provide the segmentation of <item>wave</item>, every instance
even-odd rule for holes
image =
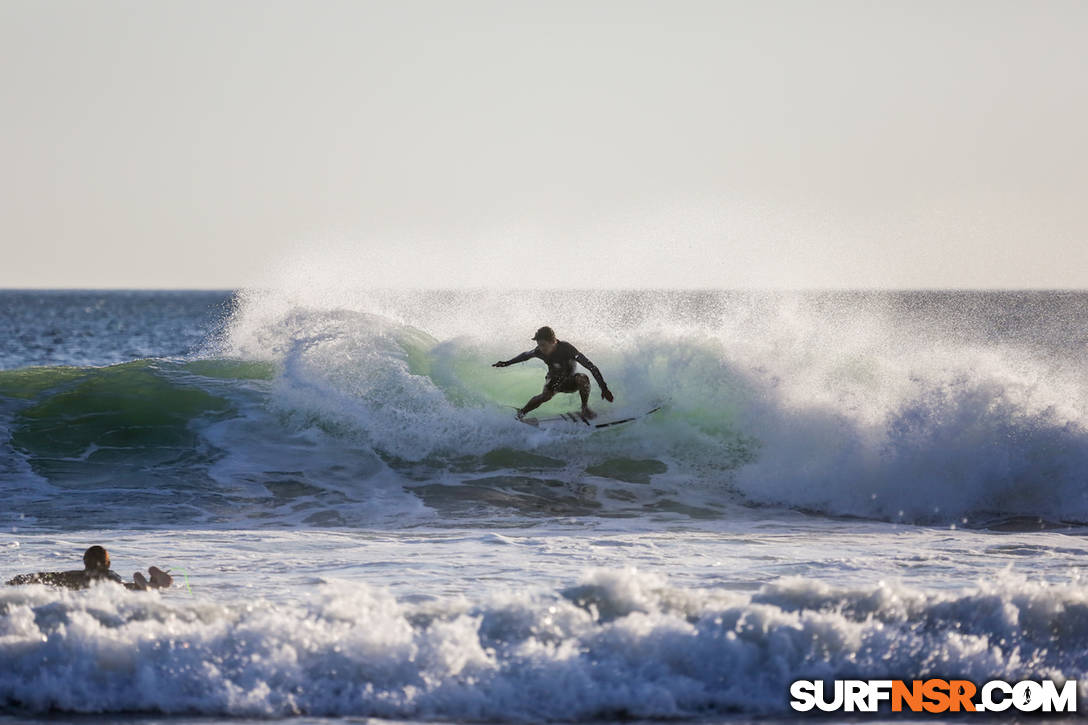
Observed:
[[[1088,693],[1088,597],[1082,587],[1006,579],[955,592],[928,593],[889,583],[861,589],[839,588],[799,579],[779,582],[752,593],[675,587],[661,577],[630,570],[592,571],[570,589],[415,602],[399,601],[383,589],[339,581],[322,583],[301,603],[253,599],[230,605],[177,593],[135,595],[104,585],[86,592],[55,592],[36,586],[0,591],[0,708],[17,713],[182,713],[222,716],[360,716],[492,721],[583,720],[625,718],[701,718],[717,714],[788,715],[788,687],[794,679],[857,678],[1078,679],[1081,702]]]
[[[669,293],[346,293],[281,291],[244,295],[226,341],[232,353],[285,362],[280,398],[320,416],[342,416],[380,450],[408,462],[481,456],[500,447],[569,463],[560,479],[600,484],[590,471],[642,466],[651,484],[674,490],[676,499],[704,511],[738,502],[904,522],[983,525],[1019,517],[1043,523],[1088,521],[1088,389],[1081,378],[1088,330],[1076,326],[1083,298],[1069,295],[932,295]],[[518,352],[530,330],[549,321],[596,361],[629,411],[666,400],[665,414],[636,426],[590,437],[556,432],[536,437],[508,423],[501,406],[519,404],[538,391],[542,372],[530,364],[495,372],[487,363]],[[576,408],[574,395],[556,397],[551,410]]]
[[[1083,350],[1016,334],[972,333],[980,315],[950,324],[947,305],[890,297],[649,293],[568,293],[532,296],[490,293],[323,293],[318,297],[271,291],[242,294],[230,322],[202,359],[137,361],[107,368],[36,368],[0,372],[0,425],[8,440],[2,478],[26,505],[17,510],[40,521],[73,517],[88,506],[50,513],[39,495],[94,490],[129,516],[137,499],[164,522],[354,525],[411,512],[426,516],[727,516],[739,506],[772,506],[823,514],[928,524],[1037,526],[1088,522],[1088,390],[1081,378]],[[593,400],[603,414],[639,412],[664,401],[664,412],[630,425],[593,433],[577,428],[534,429],[512,421],[512,410],[540,390],[542,369],[532,363],[496,371],[489,364],[526,348],[531,330],[549,322],[600,365],[618,398],[615,407]],[[558,395],[542,413],[576,408],[576,395]],[[995,301],[1018,311],[1021,299]]]
[[[268,410],[268,386],[278,373],[269,363],[223,359],[143,360],[101,368],[33,368],[0,372],[0,443],[0,484],[10,505],[4,513],[10,523],[63,529],[189,525],[368,525],[421,507],[413,497],[381,478],[386,468],[370,451],[353,449],[311,422],[289,423]]]

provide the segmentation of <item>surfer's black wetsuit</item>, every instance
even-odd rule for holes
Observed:
[[[111,570],[100,570],[76,570],[61,572],[42,572],[19,575],[8,581],[8,585],[42,584],[77,589],[83,589],[89,587],[94,581],[106,581],[123,584],[122,577]]]
[[[570,343],[563,341],[558,341],[551,354],[546,356],[537,348],[522,353],[504,363],[506,365],[516,364],[534,358],[542,359],[549,367],[544,388],[553,392],[573,393],[577,391],[578,387],[575,377],[576,364],[580,364],[590,372],[602,390],[609,390],[599,369]]]
[[[173,578],[155,567],[151,567],[151,579],[150,583],[139,571],[134,574],[134,582],[124,582],[121,576],[111,570],[93,569],[58,572],[43,572],[19,575],[6,582],[9,585],[41,584],[72,589],[86,589],[96,582],[109,582],[119,584],[130,590],[141,590],[165,588],[171,585]]]

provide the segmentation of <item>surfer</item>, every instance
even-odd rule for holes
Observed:
[[[492,365],[499,368],[537,358],[545,362],[549,366],[542,392],[529,400],[516,414],[519,419],[549,400],[557,393],[579,393],[581,398],[581,415],[588,420],[597,416],[588,406],[590,383],[587,375],[575,372],[577,363],[588,369],[599,385],[602,399],[613,402],[614,398],[598,368],[571,344],[565,341],[558,341],[552,328],[545,326],[538,329],[532,339],[538,344],[533,350],[524,352],[509,360],[496,362]]]
[[[166,588],[170,586],[173,580],[169,573],[153,566],[148,569],[150,580],[140,572],[135,572],[131,583],[123,581],[122,577],[111,570],[109,554],[103,546],[95,545],[88,548],[83,555],[84,569],[59,572],[40,572],[33,574],[19,575],[8,581],[7,585],[20,585],[37,583],[74,589],[88,588],[93,582],[106,581],[121,584],[128,589],[139,590]]]

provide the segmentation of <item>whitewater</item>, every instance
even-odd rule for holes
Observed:
[[[83,548],[102,543],[125,578],[151,564],[172,568],[174,588],[135,594],[106,585],[72,593],[38,586],[0,587],[0,721],[91,714],[141,719],[376,718],[413,721],[788,720],[792,680],[857,678],[1074,679],[1088,698],[1088,591],[1081,573],[1088,546],[1088,294],[1073,292],[379,291],[300,283],[234,292],[0,292],[0,572],[3,581],[24,572],[78,568]],[[611,429],[520,425],[510,410],[541,390],[545,369],[538,361],[496,370],[490,364],[531,348],[532,332],[545,323],[597,363],[617,398],[611,405],[592,392],[591,405],[604,418],[663,407],[654,415]],[[540,412],[575,410],[578,396],[559,394]]]

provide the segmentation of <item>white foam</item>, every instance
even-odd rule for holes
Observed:
[[[168,594],[131,594],[109,586],[73,593],[26,587],[0,592],[0,698],[26,712],[118,713],[155,711],[226,716],[306,715],[501,720],[689,717],[715,713],[786,714],[788,685],[794,678],[962,676],[976,681],[1046,677],[1087,679],[1082,653],[1088,637],[1088,596],[1082,587],[1006,579],[959,591],[934,593],[885,584],[851,590],[799,579],[782,581],[751,594],[671,586],[664,578],[628,569],[591,571],[562,595],[542,590],[407,603],[381,589],[344,582],[326,583],[300,602],[273,602],[257,597],[232,605]]]

